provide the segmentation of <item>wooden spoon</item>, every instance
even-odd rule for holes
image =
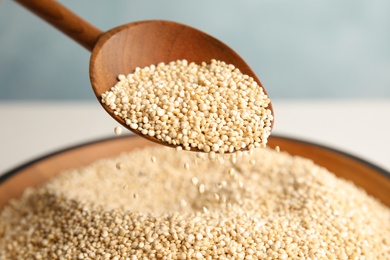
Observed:
[[[131,129],[122,118],[116,115],[106,105],[101,103],[101,95],[117,83],[117,75],[132,73],[136,67],[143,67],[162,62],[167,62],[185,59],[194,63],[208,62],[212,59],[220,60],[230,64],[234,64],[241,72],[250,76],[262,87],[260,80],[240,56],[225,44],[209,35],[191,27],[170,21],[154,20],[136,22],[123,25],[112,29],[106,32],[101,31],[76,15],[56,1],[50,0],[14,0],[51,24],[87,49],[92,52],[90,62],[90,79],[95,95],[106,111],[123,126],[136,134],[155,142],[165,145],[171,146],[155,138],[141,134],[138,130]],[[268,107],[273,112],[272,103]]]

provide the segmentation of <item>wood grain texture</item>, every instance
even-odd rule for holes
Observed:
[[[105,140],[62,151],[28,164],[18,169],[7,174],[7,178],[0,183],[0,209],[11,199],[20,196],[27,187],[35,187],[44,183],[54,177],[63,170],[87,165],[99,159],[113,157],[119,155],[120,153],[155,145],[153,142],[149,142],[143,138],[134,136],[130,137],[123,137]],[[311,159],[319,165],[325,167],[340,177],[350,180],[386,205],[390,207],[390,174],[387,172],[356,158],[350,156],[327,148],[312,144],[287,138],[270,136],[269,143],[271,147],[278,145],[283,150],[295,155],[299,155]]]

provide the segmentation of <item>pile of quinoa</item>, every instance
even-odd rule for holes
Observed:
[[[206,152],[225,153],[265,146],[272,127],[273,116],[270,107],[270,100],[260,85],[251,77],[244,74],[233,65],[213,59],[210,63],[204,62],[200,64],[190,63],[186,60],[179,60],[135,69],[134,73],[118,76],[118,83],[108,91],[102,94],[101,99],[102,103],[107,105],[114,113],[125,121],[129,128],[145,136],[157,139],[161,142],[187,150],[198,150]]]
[[[310,160],[269,149],[256,149],[245,156],[238,154],[221,155],[212,160],[202,154],[159,147],[130,152],[115,158],[101,160],[83,168],[68,170],[40,188],[26,190],[21,198],[13,200],[2,211],[0,217],[0,259],[103,259],[108,260],[163,259],[390,259],[390,210],[350,182],[340,179],[324,168],[317,166]]]

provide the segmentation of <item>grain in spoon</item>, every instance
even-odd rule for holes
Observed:
[[[110,90],[118,81],[118,75],[130,73],[137,68],[142,68],[153,64],[166,63],[179,60],[184,60],[198,64],[211,61],[212,59],[222,61],[228,64],[232,64],[242,72],[254,79],[259,88],[263,88],[262,84],[247,64],[237,53],[220,41],[211,36],[191,27],[170,21],[154,20],[135,22],[116,27],[106,32],[101,31],[73,13],[57,2],[52,0],[14,0],[42,18],[73,39],[87,49],[92,52],[90,62],[90,78],[92,87],[96,96],[108,113],[122,125],[136,134],[158,143],[170,146],[181,146],[182,144],[170,144],[153,136],[142,134],[141,130],[130,128],[124,119],[116,114],[106,105],[101,102],[102,94]],[[272,104],[268,103],[268,108],[271,112],[271,124],[268,133],[273,127],[273,111]],[[190,146],[189,150],[200,151],[205,150]],[[248,145],[242,145],[243,149],[247,149]]]

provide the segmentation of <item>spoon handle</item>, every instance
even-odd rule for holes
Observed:
[[[52,0],[14,0],[18,3],[61,31],[68,36],[90,51],[94,48],[95,44],[102,33],[101,31],[78,16],[62,5],[56,1]]]

